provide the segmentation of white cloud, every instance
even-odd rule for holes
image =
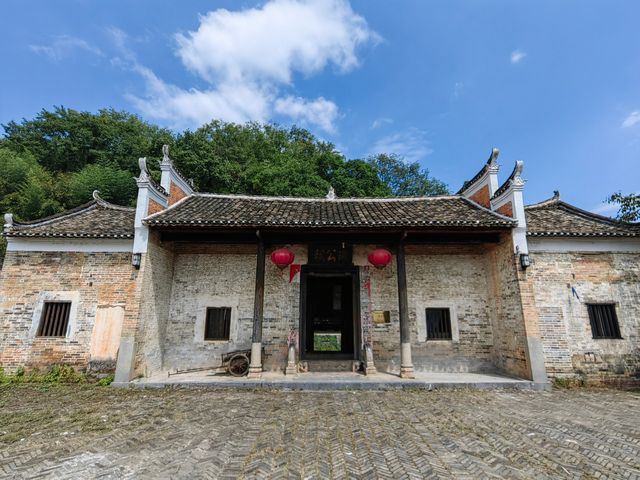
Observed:
[[[618,211],[619,207],[617,204],[613,204],[603,203],[604,204],[599,204],[595,206],[591,209],[592,212],[600,215],[609,216],[614,216],[617,211]]]
[[[520,50],[516,50],[512,52],[510,56],[510,60],[512,64],[517,64],[519,63],[525,58],[527,54],[524,52]]]
[[[372,129],[376,129],[381,127],[385,125],[392,124],[393,122],[394,121],[390,118],[386,117],[380,117],[382,118],[377,118],[372,124],[370,128]]]
[[[640,123],[640,110],[635,110],[637,111],[633,111],[626,117],[621,126],[623,128],[628,128],[632,127],[637,124]]]
[[[312,101],[299,97],[287,96],[287,97],[275,99],[274,109],[277,113],[288,116],[295,121],[315,125],[328,132],[334,132],[334,122],[338,114],[338,108],[336,104],[321,97]]]
[[[98,48],[79,38],[66,35],[56,36],[51,45],[29,45],[30,50],[37,54],[45,55],[52,61],[57,62],[71,55],[74,51],[81,50],[99,56],[104,56],[103,52]]]
[[[192,126],[197,126],[214,118],[236,122],[253,120],[266,121],[274,114],[281,115],[303,124],[316,126],[327,132],[335,132],[335,121],[338,117],[338,106],[330,100],[323,98],[309,99],[290,94],[296,72],[308,76],[319,73],[331,65],[342,74],[358,66],[357,48],[365,44],[378,42],[379,36],[368,27],[365,19],[353,12],[347,0],[272,0],[260,7],[236,11],[218,9],[201,16],[197,30],[175,35],[178,56],[186,68],[206,83],[207,87],[187,89],[165,83],[150,70],[140,64],[124,46],[121,32],[115,30],[114,39],[120,43],[127,64],[144,78],[146,89],[144,96],[128,95],[129,99],[146,115]]]
[[[408,163],[418,161],[432,153],[433,151],[430,147],[426,132],[413,128],[403,132],[398,132],[384,137],[378,140],[374,145],[370,153],[375,154],[381,153],[394,154],[398,155]]]

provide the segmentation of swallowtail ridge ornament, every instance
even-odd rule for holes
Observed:
[[[295,255],[292,251],[286,248],[281,248],[276,250],[271,253],[271,259],[273,263],[277,266],[282,269],[289,265],[294,261]]]
[[[385,249],[380,248],[372,251],[368,256],[368,261],[374,266],[379,269],[386,267],[391,261],[392,257],[392,253]]]

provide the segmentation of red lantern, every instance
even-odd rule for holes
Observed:
[[[388,250],[379,248],[371,252],[368,256],[368,261],[378,269],[382,269],[390,263],[392,258],[392,254]]]
[[[282,269],[289,265],[294,261],[295,255],[293,252],[286,248],[282,248],[276,250],[272,252],[271,257],[272,262],[277,266]]]

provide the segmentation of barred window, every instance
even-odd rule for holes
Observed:
[[[615,304],[587,304],[592,333],[594,339],[618,339],[622,338],[620,332],[618,320],[615,308]]]
[[[425,314],[427,330],[427,340],[451,340],[452,338],[451,322],[450,317],[450,310],[447,308],[426,308]]]
[[[205,328],[205,340],[229,340],[230,334],[231,307],[211,307],[207,308]]]
[[[71,302],[45,302],[43,306],[42,316],[37,333],[37,336],[44,337],[65,337],[68,329],[71,306]]]

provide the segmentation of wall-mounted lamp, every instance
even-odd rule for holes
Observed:
[[[140,269],[141,261],[141,253],[133,253],[132,258],[132,266],[136,269]]]
[[[521,253],[520,256],[520,264],[523,270],[526,270],[530,265],[530,260],[529,255],[525,253]]]

